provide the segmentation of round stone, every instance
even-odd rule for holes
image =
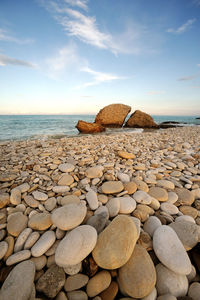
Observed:
[[[118,172],[118,175],[117,176],[120,181],[124,183],[126,183],[130,182],[130,179],[129,175],[124,173]]]
[[[96,230],[98,234],[103,230],[105,226],[108,219],[108,216],[106,212],[102,212],[102,213],[95,215],[92,216],[88,219],[86,224],[94,227]]]
[[[39,213],[35,214],[29,219],[28,226],[29,227],[35,230],[45,230],[49,228],[52,224],[51,216],[50,214],[45,212],[46,213]]]
[[[160,209],[170,215],[174,215],[179,213],[179,211],[177,207],[171,203],[165,202],[166,203],[161,203]]]
[[[47,259],[45,255],[41,255],[43,256],[36,257],[32,257],[30,260],[34,262],[36,270],[37,271],[38,271],[42,270],[45,266],[47,262]]]
[[[119,152],[118,150],[118,154],[121,158],[128,159],[134,159],[135,158],[135,154],[127,152],[128,151],[124,151],[120,150]]]
[[[136,183],[138,191],[139,190],[143,190],[141,191],[148,192],[149,190],[148,185],[143,181],[137,178],[131,179],[134,180],[132,181]]]
[[[199,241],[200,233],[200,227],[197,225],[191,222],[185,221],[178,222],[172,223],[169,225],[176,233],[183,245],[186,251],[188,251],[195,247]]]
[[[159,187],[166,189],[172,189],[172,191],[175,187],[174,183],[172,181],[161,179],[162,180],[158,180],[156,185]]]
[[[178,274],[185,275],[189,274],[191,271],[191,263],[189,258],[184,248],[183,244],[182,244],[174,230],[168,226],[164,225],[159,227],[155,230],[153,237],[153,248],[159,260],[167,267],[171,270]]]
[[[58,182],[58,185],[61,186],[70,186],[74,181],[74,179],[71,175],[65,174],[63,175],[62,176]]]
[[[167,191],[163,188],[159,187],[152,187],[148,190],[150,191],[148,192],[150,196],[156,198],[158,201],[163,202],[168,200],[168,195]]]
[[[31,249],[31,253],[33,257],[38,257],[43,255],[54,243],[56,239],[56,236],[54,231],[45,231],[47,232],[43,233],[39,239],[34,245]]]
[[[117,216],[119,212],[120,208],[120,202],[119,198],[111,198],[106,204],[107,209],[108,209],[110,219],[111,218]]]
[[[184,221],[191,222],[195,224],[196,224],[195,220],[193,220],[195,219],[190,216],[186,215],[183,215],[181,216],[176,217],[175,222],[180,222]]]
[[[58,167],[58,169],[62,172],[67,173],[68,172],[72,172],[75,168],[75,166],[73,164],[69,163],[62,163],[64,164],[60,164]]]
[[[75,291],[69,292],[67,294],[67,299],[70,300],[88,300],[88,296],[87,295],[84,291],[80,290]]]
[[[35,271],[35,267],[34,263],[28,260],[28,261],[23,262],[14,267],[4,282],[1,288],[0,293],[0,299],[2,300],[15,299],[19,300],[30,299],[30,297],[32,290],[34,282]]]
[[[41,201],[45,201],[49,198],[48,197],[45,193],[39,191],[35,191],[33,192],[32,193],[32,194],[35,199],[36,200]]]
[[[98,266],[105,269],[114,269],[118,268],[122,266],[127,262],[131,255],[135,246],[137,239],[137,230],[136,226],[132,220],[128,216],[122,215],[118,215],[120,216],[115,217],[113,221],[106,227],[103,232],[101,232],[98,238],[96,246],[92,253],[94,259]]]
[[[8,205],[10,201],[10,197],[8,193],[0,193],[0,209]]]
[[[102,187],[100,188],[102,188],[102,192],[106,194],[113,194],[121,192],[124,188],[124,187],[121,181],[108,181],[104,183],[103,183]]]
[[[104,291],[99,294],[100,298],[101,299],[97,299],[98,295],[95,299],[94,297],[94,300],[108,300],[106,299],[112,300],[116,299],[116,298],[118,291],[118,286],[117,282],[113,281],[112,281],[108,288],[104,290]]]
[[[156,288],[159,296],[160,295],[167,294],[169,293],[177,297],[185,296],[187,294],[188,286],[188,281],[186,276],[184,275],[178,274],[167,268],[163,265],[161,263],[156,266],[157,279],[156,286]]]
[[[66,235],[64,239],[62,239],[57,248],[55,254],[55,258],[56,264],[62,267],[66,267],[70,265],[75,265],[81,262],[94,248],[96,244],[97,240],[97,233],[95,229],[91,226],[89,225],[81,225],[72,230],[68,233]]]
[[[85,217],[87,212],[87,208],[86,208],[85,204],[81,203],[77,204],[78,203],[71,203],[73,204],[68,204],[54,210],[51,216],[53,224],[59,228],[63,230],[69,230],[74,228],[81,224]]]
[[[154,265],[147,251],[143,247],[139,245],[135,245],[134,250],[130,258],[126,264],[119,269],[118,281],[119,285],[121,291],[131,297],[136,298],[141,298],[145,297],[151,293],[156,283],[156,273]]]
[[[158,227],[162,225],[161,221],[155,216],[150,216],[144,224],[143,228],[145,232],[147,232],[152,238],[154,233],[154,232]]]
[[[91,167],[87,169],[85,173],[86,177],[93,179],[94,178],[98,178],[102,177],[103,173],[103,169],[105,169],[101,166],[94,166],[96,167]]]
[[[38,207],[40,203],[38,203],[40,202],[36,200],[32,197],[34,196],[29,195],[24,197],[24,201],[25,201],[27,205],[33,208],[34,208]]]
[[[120,208],[119,213],[122,214],[129,214],[133,212],[135,210],[136,206],[136,202],[133,198],[129,197],[121,197],[119,198],[120,204]]]
[[[2,241],[1,243],[0,241],[0,260],[3,258],[6,253],[8,249],[8,243],[6,241]]]
[[[98,207],[98,198],[96,192],[92,190],[90,190],[86,195],[86,199],[88,203],[91,210],[96,210]]]
[[[82,262],[79,263],[74,265],[69,265],[64,267],[64,269],[65,273],[72,276],[73,275],[77,274],[81,271],[82,267]]]
[[[11,191],[10,201],[13,205],[17,205],[21,203],[21,191],[18,189],[16,188]]]
[[[178,196],[178,200],[177,200],[180,205],[192,205],[193,201],[194,203],[195,198],[192,192],[184,188],[175,188],[175,192]]]
[[[79,274],[81,273],[75,275],[69,276],[68,276],[65,282],[64,289],[68,292],[80,289],[85,286],[88,282],[89,278],[87,275],[83,274]]]
[[[10,215],[9,218],[7,225],[7,230],[10,235],[17,237],[27,226],[28,221],[28,217],[22,214],[24,213],[21,212],[17,212]]]
[[[196,208],[186,205],[182,206],[179,207],[180,213],[181,211],[184,215],[188,215],[190,216],[194,219],[196,219],[198,215],[198,210]]]
[[[194,300],[199,300],[200,298],[200,283],[198,282],[193,282],[190,286],[189,288],[188,295],[189,296]]]
[[[169,193],[168,191],[168,198],[167,202],[169,202],[173,204],[178,200],[178,195],[174,192],[170,191]]]
[[[24,260],[28,260],[26,259],[30,258],[31,254],[32,253],[28,250],[23,250],[18,252],[14,254],[11,255],[11,257],[10,255],[6,261],[6,265],[9,266],[20,262]]]
[[[124,187],[125,191],[127,191],[129,195],[134,194],[136,192],[137,188],[137,186],[135,182],[131,181],[130,182],[124,183]]]
[[[46,210],[50,212],[51,211],[56,207],[56,204],[57,202],[55,197],[51,197],[53,198],[49,198],[49,199],[45,201],[44,205]]]
[[[78,203],[76,204],[80,203],[80,198],[78,196],[74,195],[69,195],[62,197],[62,198],[60,202],[61,205],[63,206],[67,204]]]
[[[90,279],[87,285],[86,290],[88,296],[90,297],[94,297],[103,291],[107,288],[108,288],[111,282],[111,276],[109,272],[105,270],[102,271],[98,273]]]
[[[151,203],[152,199],[152,197],[147,193],[141,190],[138,191],[136,191],[133,195],[134,200],[135,199],[137,203],[148,205]]]

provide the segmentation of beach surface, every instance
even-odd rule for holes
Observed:
[[[176,299],[186,296],[191,297],[183,299],[200,299],[200,166],[200,126],[185,127],[139,132],[131,132],[63,137],[59,139],[12,141],[0,142],[0,299],[55,299],[59,300],[92,299],[100,300],[121,299],[144,299],[149,300]],[[168,293],[175,298],[161,298]]]

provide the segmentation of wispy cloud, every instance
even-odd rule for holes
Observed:
[[[106,82],[110,82],[114,80],[125,79],[126,79],[126,77],[122,77],[114,74],[100,72],[90,69],[92,68],[86,67],[81,70],[83,72],[89,73],[93,78],[93,80],[89,82],[87,82],[82,85],[75,87],[78,88],[85,88],[91,86],[97,85]]]
[[[64,2],[72,6],[76,6],[85,10],[88,10],[88,5],[87,7],[88,0],[64,0]]]
[[[12,58],[6,55],[0,54],[0,66],[14,65],[15,66],[21,66],[33,68],[37,66],[36,65],[26,61],[18,59]]]
[[[34,42],[34,40],[32,39],[23,39],[17,38],[13,36],[7,31],[1,28],[0,29],[0,41],[11,42],[13,42],[19,44],[29,44]]]
[[[163,94],[166,92],[164,91],[157,91],[153,90],[155,91],[148,91],[147,94],[150,95],[158,95]]]
[[[192,19],[190,19],[185,23],[176,29],[171,28],[167,29],[167,32],[170,33],[177,34],[181,34],[185,32],[191,28],[192,27],[192,23],[193,25],[196,21],[196,19],[194,18]]]
[[[198,75],[190,75],[192,76],[188,76],[182,77],[176,80],[181,81],[189,81],[194,79],[200,76]]]

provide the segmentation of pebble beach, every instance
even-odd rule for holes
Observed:
[[[200,126],[190,126],[140,132],[126,132],[68,137],[57,139],[12,141],[0,142],[0,300],[40,300],[44,299],[69,300],[111,300],[115,299],[126,300],[136,299],[151,300],[200,300]]]

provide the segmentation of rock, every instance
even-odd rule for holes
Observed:
[[[35,266],[33,262],[30,261],[26,261],[21,263],[14,267],[14,268],[10,273],[4,282],[0,291],[0,299],[3,300],[15,299],[20,300],[27,300],[29,299],[31,294],[34,281],[35,271]]]
[[[184,221],[191,222],[195,224],[196,224],[195,220],[193,220],[195,219],[190,216],[186,215],[183,215],[181,216],[176,217],[175,222],[180,222]]]
[[[17,237],[27,226],[28,221],[28,217],[22,214],[24,213],[20,212],[17,212],[12,214],[11,214],[8,221],[7,226],[7,230],[10,235]]]
[[[4,241],[8,244],[8,248],[6,254],[4,256],[3,260],[6,261],[9,256],[12,255],[14,247],[14,241],[15,243],[13,236],[7,236]]]
[[[176,233],[183,245],[186,251],[188,251],[195,247],[199,241],[200,233],[200,227],[197,225],[187,221],[181,221],[173,223],[172,223],[169,225]]]
[[[17,239],[15,243],[14,250],[14,252],[17,252],[23,249],[25,243],[28,237],[32,232],[32,229],[30,228],[25,228],[20,234]]]
[[[74,178],[70,175],[69,174],[64,174],[59,180],[58,182],[58,186],[69,186],[74,182]]]
[[[67,299],[70,300],[88,300],[88,296],[87,295],[84,291],[78,290],[76,291],[68,292],[67,295]]]
[[[88,168],[85,172],[86,177],[93,179],[94,178],[98,178],[102,177],[103,173],[103,169],[105,169],[101,166],[96,166]]]
[[[175,188],[175,192],[178,196],[178,200],[176,201],[180,204],[178,205],[192,205],[193,201],[194,203],[195,198],[192,192],[184,188]]]
[[[178,299],[174,296],[168,293],[163,295],[162,295],[157,298],[157,300],[176,300]],[[179,299],[180,300],[180,296]],[[183,298],[185,298],[184,296]],[[181,298],[182,300],[182,297]]]
[[[112,300],[116,299],[116,298],[118,291],[118,284],[114,281],[112,281],[108,288],[104,290],[104,291],[100,293],[100,296],[101,300]]]
[[[145,232],[147,232],[152,238],[155,231],[158,227],[162,225],[160,220],[155,216],[150,216],[144,224],[143,228]]]
[[[17,189],[19,189],[21,193],[25,193],[26,192],[30,189],[30,185],[26,182],[22,183],[21,185],[17,186]]]
[[[68,276],[65,282],[64,289],[68,292],[80,289],[85,286],[88,282],[89,278],[87,275],[81,274],[80,273],[75,275],[69,276]]]
[[[50,212],[56,207],[57,201],[55,197],[50,197],[52,198],[47,198],[49,199],[45,201],[44,205],[46,210]]]
[[[159,260],[167,267],[171,270],[178,274],[185,275],[189,274],[191,271],[191,263],[189,258],[182,244],[174,230],[168,226],[164,225],[159,227],[155,230],[153,237],[153,248]]]
[[[163,202],[168,200],[168,195],[167,191],[163,188],[159,187],[152,187],[148,190],[150,191],[148,192],[150,196],[156,198],[158,201]]]
[[[64,267],[64,269],[65,273],[72,276],[72,275],[76,275],[77,274],[81,271],[82,267],[82,262],[79,263],[75,265],[69,265]]]
[[[39,279],[37,282],[36,286],[36,290],[40,292],[43,292],[47,297],[52,298],[56,297],[56,296],[60,291],[64,285],[65,283],[65,273],[63,269],[58,266],[54,265],[52,265]]]
[[[94,259],[98,266],[105,269],[114,269],[118,268],[122,266],[127,262],[131,255],[135,246],[137,239],[137,230],[136,226],[132,220],[127,216],[121,215],[114,218],[114,219],[98,237],[97,243],[92,253]]]
[[[0,260],[3,258],[6,253],[8,249],[8,243],[6,241],[2,241],[1,243],[0,241]]]
[[[104,126],[105,127],[122,127],[125,119],[129,112],[131,111],[131,107],[123,104],[112,104],[110,105],[109,105],[100,110],[95,119],[95,122]]]
[[[0,182],[7,182],[8,180],[8,182],[16,179],[17,177],[17,175],[15,174],[9,173],[11,174],[7,173],[3,173],[5,174],[0,174]]]
[[[31,253],[33,257],[38,257],[43,255],[54,243],[56,239],[55,232],[53,231],[45,231],[47,232],[43,233],[39,239],[34,245],[31,249]]]
[[[193,282],[190,286],[189,288],[188,295],[189,296],[194,300],[199,300],[200,298],[200,283],[198,282]]]
[[[76,126],[76,128],[77,128],[79,132],[84,133],[97,133],[105,131],[105,129],[101,124],[93,123],[86,122],[82,120],[79,120]]]
[[[87,208],[86,208],[85,204],[81,203],[77,204],[78,203],[71,203],[73,204],[68,204],[54,210],[51,216],[52,221],[54,225],[63,230],[69,230],[74,228],[81,224],[85,217],[87,212]]]
[[[56,264],[62,267],[65,267],[71,265],[75,265],[81,262],[94,248],[96,244],[97,240],[97,233],[95,229],[91,226],[89,225],[82,225],[77,227],[68,233],[67,233],[65,237],[59,244],[56,250],[55,254],[55,258]]]
[[[158,125],[156,124],[151,116],[139,110],[136,110],[130,117],[127,122],[126,121],[125,127],[144,128],[158,128]]]
[[[86,195],[86,199],[88,203],[91,210],[96,210],[98,207],[98,198],[96,192],[95,192],[92,190],[90,190]]]
[[[151,293],[156,283],[156,273],[154,265],[147,251],[143,247],[139,245],[135,245],[134,250],[130,258],[126,264],[119,269],[118,280],[119,286],[122,293],[134,298],[141,298],[145,297]]]
[[[32,253],[28,250],[23,250],[18,252],[14,254],[11,255],[11,257],[10,255],[6,261],[6,265],[9,266],[17,263],[27,259],[30,258],[31,254]]]
[[[58,300],[68,300],[67,296],[66,295],[62,290],[61,293],[60,291],[55,299]]]
[[[154,214],[154,210],[150,207],[146,205],[140,204],[138,204],[136,208],[133,212],[133,216],[137,218],[142,222],[145,222],[149,217],[149,215],[153,215]]]
[[[175,187],[174,183],[172,181],[168,180],[160,179],[162,180],[158,180],[156,185],[159,187],[166,189],[174,189]]]
[[[129,197],[119,197],[120,205],[119,213],[122,214],[129,214],[133,212],[135,210],[136,206],[136,202],[133,198]]]
[[[152,197],[148,194],[145,192],[141,190],[137,191],[136,191],[133,196],[133,197],[136,201],[138,203],[148,205],[151,203],[152,199]]]
[[[136,192],[137,188],[137,186],[135,182],[131,181],[130,182],[124,183],[124,190],[128,192],[129,196],[131,194],[134,194]]]
[[[68,186],[55,186],[52,188],[53,192],[58,193],[64,193],[69,191],[70,189],[70,187]]]
[[[36,243],[40,236],[41,235],[37,232],[32,232],[28,238],[27,239],[24,245],[24,249],[29,249]]]
[[[124,173],[118,172],[117,176],[120,181],[124,183],[126,183],[130,182],[130,178],[129,175]]]
[[[136,183],[138,191],[139,190],[143,190],[141,191],[148,192],[149,190],[148,185],[143,181],[137,178],[135,178],[131,180]]]
[[[101,213],[93,216],[92,216],[89,218],[86,224],[91,226],[95,228],[98,234],[103,230],[106,225],[106,223],[108,219],[107,214],[104,212]]]
[[[63,206],[68,204],[77,203],[77,204],[80,203],[80,198],[75,195],[68,195],[66,196],[65,196],[61,199],[60,204]]]
[[[45,267],[47,263],[47,259],[45,255],[41,255],[43,256],[36,257],[32,257],[30,260],[34,262],[36,270],[36,271],[40,271],[41,270]]]
[[[156,286],[156,288],[159,296],[160,295],[161,295],[169,293],[176,297],[184,296],[187,294],[188,286],[188,281],[186,276],[184,275],[178,274],[167,268],[162,264],[161,263],[156,266],[157,279]]]
[[[119,212],[120,208],[120,202],[119,198],[115,197],[117,198],[111,198],[106,204],[107,209],[108,209],[110,219],[111,218],[117,216]]]
[[[60,164],[58,167],[59,170],[64,173],[71,172],[75,169],[75,166],[73,164],[69,163],[62,163],[64,164]]]
[[[50,214],[45,212],[46,213],[38,213],[31,216],[28,223],[28,227],[29,227],[35,230],[45,230],[49,228],[52,224],[51,216]]]
[[[150,294],[145,297],[144,297],[140,300],[156,300],[157,298],[157,291],[155,287]]]
[[[121,158],[126,159],[134,159],[136,157],[135,154],[127,152],[128,151],[124,151],[120,150],[119,152],[118,150],[118,154]]]
[[[124,188],[124,187],[121,181],[106,181],[108,182],[104,182],[101,188],[102,188],[102,192],[106,194],[111,194],[120,193]]]
[[[170,191],[169,193],[168,191],[168,198],[167,202],[174,204],[178,199],[178,195],[174,192]]]
[[[0,209],[8,205],[10,201],[10,197],[8,193],[0,193]]]
[[[171,203],[165,202],[166,203],[161,203],[160,208],[161,210],[170,215],[174,215],[179,213],[179,211],[177,207]]]
[[[89,297],[93,297],[97,295],[103,291],[108,288],[111,282],[111,276],[109,272],[105,270],[103,270],[95,275],[95,276],[90,279],[87,285],[86,290],[87,294]]]
[[[17,205],[21,203],[21,191],[18,189],[16,188],[11,191],[10,201],[13,205]]]
[[[185,215],[191,216],[193,219],[196,219],[198,215],[198,210],[196,208],[186,205],[182,206],[179,207],[180,212],[181,212]]]
[[[45,193],[37,191],[34,191],[32,194],[35,199],[36,200],[41,201],[45,201],[49,198],[48,197]]]
[[[34,199],[33,196],[29,195],[24,197],[24,201],[25,201],[27,205],[33,208],[37,208],[39,206],[40,202]]]

